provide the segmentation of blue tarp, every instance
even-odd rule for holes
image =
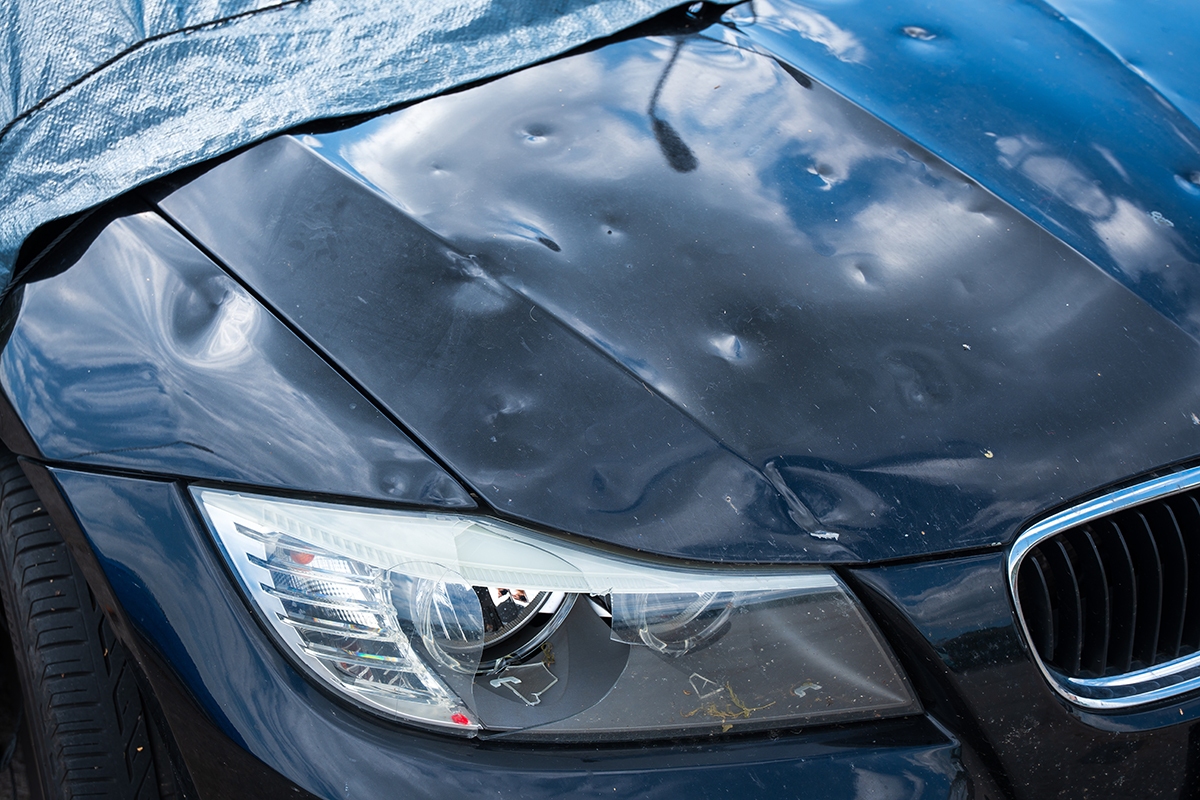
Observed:
[[[23,239],[40,224],[99,204],[145,182],[310,120],[372,111],[517,69],[618,31],[677,4],[671,0],[425,0],[109,0],[52,3],[45,0],[0,0],[4,29],[0,47],[0,286],[6,285]]]

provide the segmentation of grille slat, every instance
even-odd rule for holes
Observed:
[[[1078,674],[1080,670],[1083,632],[1080,587],[1076,577],[1075,570],[1063,541],[1056,540],[1049,543],[1044,552],[1052,578],[1051,587],[1054,627],[1053,661],[1058,664],[1069,674]]]
[[[1146,507],[1144,516],[1155,535],[1163,571],[1162,594],[1162,610],[1156,662],[1172,661],[1179,656],[1188,590],[1188,573],[1186,557],[1186,546],[1173,512],[1167,503],[1157,503]]]
[[[1019,592],[1023,606],[1027,611],[1026,615],[1030,637],[1035,648],[1042,653],[1049,653],[1053,651],[1054,638],[1053,633],[1052,601],[1043,566],[1044,556],[1036,554],[1027,561],[1027,566],[1021,570],[1019,581]]]
[[[1170,503],[1184,540],[1187,557],[1189,579],[1200,581],[1200,504],[1195,497],[1188,496],[1172,498]],[[1181,650],[1185,652],[1193,652],[1200,649],[1200,585],[1191,588],[1187,596],[1181,640]]]
[[[1110,624],[1110,598],[1106,573],[1100,554],[1091,533],[1085,529],[1076,529],[1065,537],[1078,565],[1077,576],[1080,586],[1080,600],[1083,631],[1081,646],[1081,671],[1100,674],[1106,669]]]
[[[1133,570],[1133,562],[1123,538],[1110,520],[1100,520],[1092,528],[1097,546],[1102,555],[1109,584],[1111,626],[1109,633],[1109,643],[1106,669],[1119,673],[1127,672],[1131,668],[1137,610],[1136,576]]]
[[[1162,597],[1162,567],[1154,537],[1142,512],[1136,511],[1118,524],[1133,558],[1134,571],[1137,578],[1137,596],[1138,616],[1136,620],[1134,643],[1134,660],[1145,667],[1156,663],[1159,630],[1161,625]]]

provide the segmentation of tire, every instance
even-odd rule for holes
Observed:
[[[23,695],[31,754],[31,779],[40,784],[44,797],[56,800],[79,798],[108,798],[158,800],[162,797],[151,742],[152,736],[134,666],[124,646],[118,640],[42,504],[12,454],[0,453],[0,592]]]

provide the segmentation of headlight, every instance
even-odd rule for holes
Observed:
[[[355,508],[194,488],[193,495],[251,603],[294,660],[336,693],[393,718],[466,734],[536,735],[563,739],[668,736],[717,730],[781,727],[909,714],[919,708],[889,651],[836,575],[826,569],[695,569],[607,554],[484,517]]]

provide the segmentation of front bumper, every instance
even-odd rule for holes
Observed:
[[[842,571],[890,640],[929,713],[904,719],[647,745],[536,745],[446,738],[383,721],[324,693],[294,670],[269,639],[240,595],[179,482],[85,471],[26,460],[22,462],[114,625],[142,668],[188,797],[305,796],[328,798],[393,796],[443,798],[485,796],[557,797],[684,796],[965,798],[970,797],[1189,797],[1200,784],[1200,697],[1129,713],[1096,715],[1068,707],[1041,679],[1017,632],[1004,579],[1002,551]]]

